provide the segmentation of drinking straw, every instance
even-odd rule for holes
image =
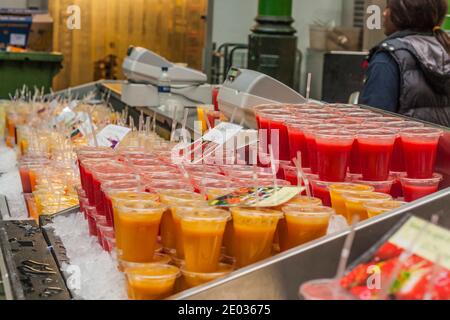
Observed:
[[[306,97],[306,98],[309,102],[310,99],[311,87],[312,78],[312,74],[310,73],[308,73],[307,80]]]
[[[177,105],[175,105],[173,106],[172,119],[172,124],[171,129],[170,142],[173,142],[175,134],[175,131],[178,123],[177,122],[176,117]]]
[[[96,132],[93,124],[92,117],[92,113],[90,109],[88,112],[88,117],[90,129],[93,136],[94,144],[95,147],[99,147],[99,144],[97,138]]]
[[[298,182],[299,187],[301,186],[301,182],[302,180],[306,190],[306,192],[308,197],[312,197],[312,194],[310,188],[309,180],[305,174],[304,174],[302,166],[302,160],[301,153],[299,150],[297,153],[297,159],[293,159],[295,164],[297,168]]]
[[[129,125],[132,130],[133,133],[135,131],[135,127],[134,120],[132,116],[129,116]]]
[[[230,123],[233,123],[234,122],[237,111],[237,107],[234,107],[233,110],[232,117],[231,115]]]
[[[426,223],[417,233],[415,237],[411,241],[405,250],[400,256],[397,263],[394,268],[390,276],[386,282],[388,285],[384,286],[381,290],[379,300],[386,300],[389,294],[389,291],[400,273],[402,267],[407,260],[414,254],[413,250],[418,243],[420,239],[425,233],[428,229],[430,225],[429,223]],[[439,215],[433,215],[431,219],[431,224],[437,225],[439,219]]]
[[[356,227],[359,222],[359,216],[354,214],[350,228],[350,232],[347,236],[344,243],[341,253],[335,278],[333,289],[333,297],[337,297],[337,291],[339,287],[339,283],[340,279],[344,276],[347,266],[355,236],[356,232]]]
[[[186,131],[187,121],[188,119],[189,109],[185,108],[184,113],[182,125],[182,129],[183,141],[185,143],[187,143],[187,138]]]
[[[272,145],[270,143],[269,148],[269,153],[270,157],[271,167],[274,183],[274,188],[277,189],[277,176],[276,171],[275,162]]]
[[[143,129],[144,121],[144,117],[142,109],[140,114],[139,121],[139,127],[138,129],[139,133],[142,133]]]
[[[259,191],[259,181],[257,168],[257,164],[254,164],[253,167],[253,177],[256,182],[256,194],[257,202],[261,201],[260,200]]]
[[[211,129],[211,123],[209,121],[208,117],[206,116],[205,122],[206,122],[208,130],[209,132]]]
[[[157,114],[155,109],[153,119],[153,132],[156,132],[156,118]]]

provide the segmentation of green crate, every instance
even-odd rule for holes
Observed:
[[[25,85],[32,88],[36,87],[40,89],[44,87],[47,94],[52,87],[53,78],[58,74],[62,67],[63,55],[59,53],[31,52],[22,53],[8,52],[0,52],[0,99],[5,99],[9,97],[9,94],[13,95],[16,90],[21,88]]]

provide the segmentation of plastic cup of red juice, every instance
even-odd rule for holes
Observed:
[[[324,206],[332,207],[331,195],[329,190],[329,186],[335,183],[331,182],[327,182],[314,179],[310,179],[311,188],[313,196],[322,200]]]
[[[396,139],[392,156],[391,167],[391,171],[396,172],[405,172],[405,161],[402,141],[401,134],[402,131],[407,130],[413,128],[423,128],[424,124],[419,122],[411,121],[402,121],[404,122],[390,123],[389,126],[389,130],[393,130],[399,134]]]
[[[270,143],[274,152],[274,157],[277,153],[276,154],[277,149],[279,157],[276,160],[290,161],[290,155],[289,140],[288,129],[285,123],[291,119],[292,119],[291,115],[285,115],[273,115],[269,117]],[[275,138],[278,133],[278,139]]]
[[[258,129],[263,129],[261,126],[260,119],[261,113],[267,110],[278,110],[278,109],[283,107],[283,105],[267,104],[263,105],[255,106],[253,109],[257,124]],[[264,128],[267,129],[268,129],[268,127]]]
[[[390,176],[388,180],[386,181],[366,181],[362,179],[362,177],[353,180],[354,183],[371,186],[374,188],[374,192],[381,193],[389,194],[393,196],[392,192],[392,188],[396,180],[393,176]]]
[[[346,114],[345,117],[346,117],[353,120],[359,121],[362,123],[368,122],[370,119],[381,118],[383,117],[383,115],[378,113],[373,112],[366,110],[362,110],[355,112]]]
[[[339,129],[338,125],[328,124],[324,124],[320,125],[313,125],[304,127],[304,132],[307,149],[307,151],[309,158],[310,169],[313,174],[317,174],[318,172],[317,151],[317,147],[315,135],[319,132],[325,130],[332,130]]]
[[[272,143],[271,142],[271,138],[270,121],[272,117],[277,116],[287,115],[288,113],[282,109],[282,105],[280,105],[279,108],[271,109],[265,109],[256,112],[257,117],[257,121],[259,124],[260,135],[262,135],[263,139],[268,144]],[[265,132],[261,131],[265,129]]]
[[[378,129],[380,125],[371,123],[359,123],[359,121],[357,125],[356,123],[344,125],[345,130],[351,131],[355,134],[355,138],[350,155],[349,164],[349,174],[361,174],[361,169],[359,149],[359,144],[357,134],[361,131],[371,129]],[[353,122],[355,120],[347,119]]]
[[[287,123],[289,139],[290,151],[290,156],[291,160],[297,158],[298,151],[302,153],[302,168],[309,168],[310,164],[307,146],[304,131],[305,126],[318,125],[322,122],[315,120],[294,120]]]
[[[122,191],[124,192],[128,191],[133,192],[139,192],[140,190],[138,181],[133,179],[132,180],[109,181],[102,184],[102,190],[103,200],[105,211],[105,215],[109,225],[114,228],[114,215],[112,201],[109,195],[114,192]]]
[[[397,135],[396,133],[386,129],[372,129],[368,130],[360,131],[357,136],[359,147],[361,170],[363,180],[370,181],[384,181],[388,180],[390,171],[391,159],[394,145]]]
[[[435,173],[432,178],[428,179],[416,179],[408,178],[406,175],[401,177],[401,181],[403,189],[403,194],[406,202],[412,202],[414,201],[432,194],[439,190],[439,186],[444,177],[441,174]]]
[[[132,168],[116,163],[105,163],[97,165],[91,167],[90,170],[92,174],[92,182],[93,202],[92,204],[96,206],[97,210],[100,215],[104,215],[103,205],[102,201],[101,192],[101,186],[102,180],[106,180],[111,177],[108,175],[115,174],[124,174],[129,176],[122,179],[117,177],[117,180],[129,179],[133,172]],[[114,176],[112,179],[115,180]]]
[[[380,127],[384,127],[390,129],[390,125],[393,124],[403,122],[405,122],[405,119],[400,117],[390,117],[386,116],[384,117],[370,118],[365,122],[368,123],[374,123],[380,125]]]
[[[405,159],[405,168],[409,178],[414,179],[428,179],[433,177],[435,166],[439,141],[443,134],[443,130],[431,128],[414,128],[405,130],[400,133]]]
[[[391,176],[394,180],[391,191],[391,194],[394,199],[402,198],[403,196],[403,190],[401,181],[401,177],[403,176],[407,176],[406,173],[407,172],[391,172]]]
[[[343,182],[346,178],[347,171],[350,153],[354,142],[355,136],[352,132],[341,130],[324,130],[318,132],[315,136],[316,142],[317,154],[318,172],[320,179],[324,181]]]

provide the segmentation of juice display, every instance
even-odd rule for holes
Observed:
[[[221,209],[209,208],[176,207],[176,215],[181,219],[182,239],[184,250],[184,254],[186,266],[186,270],[194,272],[209,273],[217,271],[219,264],[219,260],[222,246],[222,242],[226,224],[231,217],[229,212]]]
[[[404,176],[401,177],[401,181],[403,190],[403,194],[406,202],[412,202],[414,201],[432,194],[439,190],[439,186],[442,180],[443,180],[443,176],[439,174],[434,174],[432,179],[412,179],[408,177]]]
[[[280,247],[283,252],[293,248],[311,241],[322,237],[326,235],[330,218],[335,212],[333,209],[326,207],[305,207],[292,205],[282,208],[286,218],[280,221],[279,235],[280,241]]]
[[[368,219],[367,209],[363,206],[370,203],[380,203],[389,201],[393,200],[391,196],[386,194],[371,192],[373,193],[364,193],[360,194],[348,193],[344,193],[343,196],[346,204],[347,214],[347,219],[351,224],[354,216],[358,216],[360,221]]]
[[[283,216],[283,212],[266,209],[258,209],[230,208],[233,218],[234,240],[233,250],[236,260],[237,267],[244,267],[267,258],[271,256],[272,247],[275,231],[279,221]]]
[[[343,199],[343,194],[348,193],[362,194],[363,193],[373,192],[374,188],[370,186],[361,184],[347,183],[341,183],[339,184],[333,184],[329,186],[330,194],[331,198],[332,206],[336,213],[345,217],[347,217],[347,210],[344,198]]]
[[[127,282],[129,298],[133,300],[158,300],[167,298],[173,294],[176,280],[180,276],[180,272],[179,268],[173,266],[160,264],[154,264],[152,265],[146,265],[142,267],[131,268],[125,270]]]
[[[409,178],[416,179],[428,179],[433,177],[436,160],[438,144],[441,136],[443,135],[443,131],[439,129],[427,128],[416,128],[412,129],[408,129],[401,132],[401,137],[403,146],[404,156],[406,160],[405,163],[405,168]]]
[[[193,272],[189,271],[184,267],[181,268],[182,278],[181,290],[187,290],[196,287],[200,286],[209,282],[211,282],[224,277],[231,273],[234,268],[232,265],[220,263],[216,271],[211,273],[207,273]]]
[[[364,205],[368,213],[368,217],[371,218],[399,208],[405,205],[406,203],[407,202],[395,201],[386,201],[388,202],[378,203],[369,203]]]
[[[116,209],[118,212],[118,222],[120,233],[120,259],[132,262],[152,262],[154,256],[161,218],[163,213],[168,208],[152,201],[126,202],[120,203]]]
[[[326,130],[318,132],[315,136],[317,152],[317,167],[319,176],[321,180],[335,182],[344,181],[346,177],[350,154],[354,141],[354,135],[348,131],[337,130],[325,131]]]
[[[396,134],[389,130],[382,129],[372,130],[373,129],[359,132],[358,134],[359,150],[362,176],[365,181],[384,181],[388,180],[390,171],[391,158],[396,137]]]

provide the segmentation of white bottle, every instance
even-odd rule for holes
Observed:
[[[167,103],[170,98],[171,94],[171,81],[168,72],[168,67],[162,67],[162,72],[161,76],[158,81],[158,90],[159,102],[160,106],[167,106]]]

